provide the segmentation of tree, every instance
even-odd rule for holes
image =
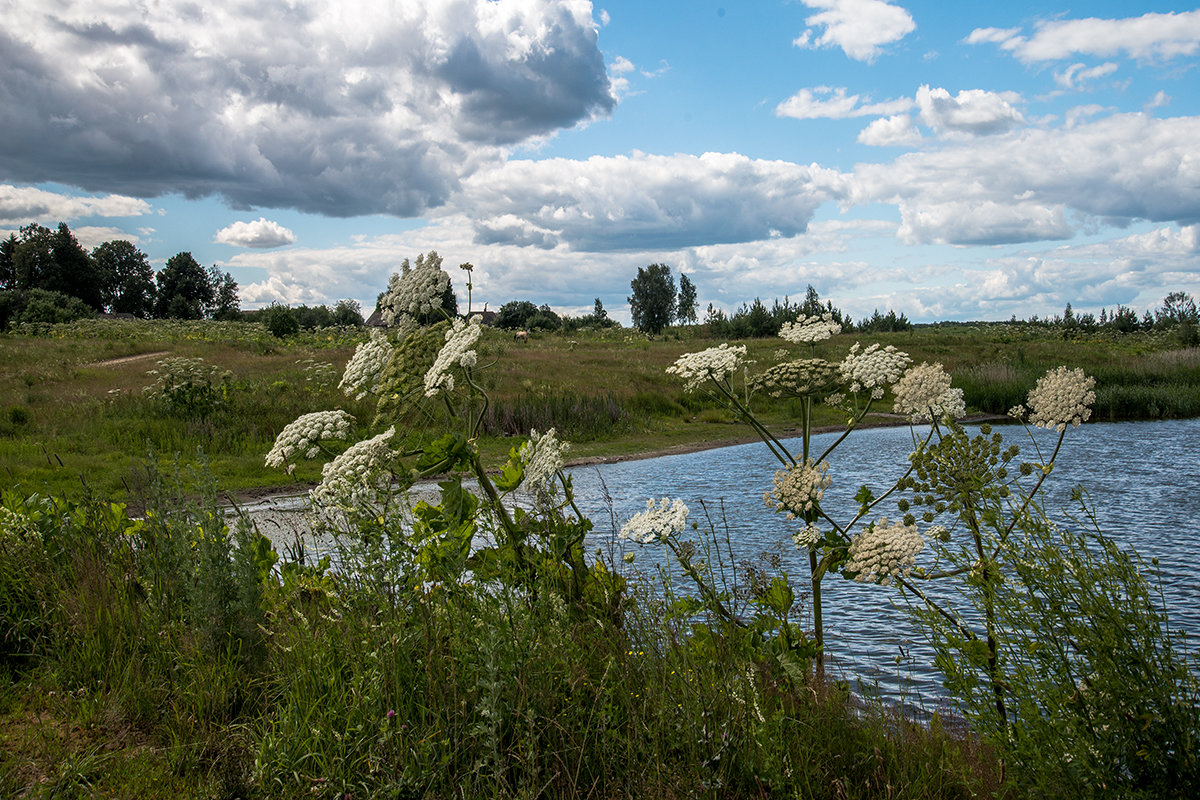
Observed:
[[[633,326],[648,334],[658,334],[669,324],[675,315],[676,305],[676,286],[668,266],[656,263],[644,268],[639,268],[636,278],[631,281],[632,295],[628,298],[631,308]]]
[[[281,338],[294,335],[300,330],[300,324],[296,315],[289,306],[274,302],[263,311],[261,319],[266,328],[275,336]]]
[[[208,277],[212,291],[212,300],[206,311],[208,316],[217,320],[235,320],[240,318],[240,300],[238,296],[238,285],[229,272],[222,272],[214,266],[209,269]]]
[[[521,301],[511,301],[503,305],[498,312],[494,323],[496,327],[514,330],[526,329],[528,320],[537,314],[539,310],[535,304],[526,300]]]
[[[150,316],[153,311],[155,294],[154,271],[146,255],[127,240],[113,240],[103,243],[94,249],[91,256],[100,283],[103,306],[113,313],[127,313],[144,318]]]
[[[201,319],[214,300],[214,291],[208,274],[192,256],[190,252],[180,252],[168,260],[163,270],[156,273],[157,295],[154,308],[154,316],[160,318]]]
[[[1200,323],[1200,313],[1197,308],[1197,304],[1192,296],[1182,291],[1175,291],[1170,293],[1163,299],[1161,307],[1155,311],[1156,323],[1161,327],[1172,327],[1179,324],[1195,324]]]
[[[0,279],[5,280],[12,289],[22,293],[37,288],[78,298],[95,310],[102,309],[101,285],[93,263],[89,255],[80,245],[65,223],[60,223],[55,231],[35,223],[22,227],[18,239],[9,239],[4,245],[4,254],[0,256]]]
[[[354,327],[360,327],[364,325],[364,319],[362,315],[360,304],[356,300],[350,299],[343,299],[338,301],[333,312],[334,323],[339,326]]]
[[[697,323],[696,309],[697,299],[696,287],[686,275],[681,273],[679,284],[678,303],[676,318],[679,323]]]

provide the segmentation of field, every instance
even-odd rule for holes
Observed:
[[[264,466],[262,459],[280,430],[300,414],[339,407],[354,415],[364,433],[375,415],[372,397],[356,402],[336,389],[343,367],[366,332],[353,329],[323,329],[280,340],[254,324],[93,320],[0,336],[0,471],[11,486],[51,494],[87,488],[121,500],[139,493],[145,464],[195,463],[199,452],[223,490],[234,492],[308,484],[320,478],[318,469],[302,465],[293,478]],[[678,356],[718,344],[697,327],[678,329],[652,340],[629,330],[537,335],[526,345],[500,329],[485,332],[481,353],[493,402],[481,447],[486,457],[499,459],[511,445],[508,438],[554,427],[574,445],[573,458],[626,456],[744,439],[748,431],[720,406],[701,395],[684,393],[680,382],[664,371]],[[1200,348],[1180,349],[1169,334],[1158,332],[1065,339],[1056,330],[1016,324],[949,324],[869,337],[908,352],[916,362],[941,362],[964,390],[969,411],[1000,416],[1023,400],[1039,376],[1054,366],[1081,367],[1097,378],[1096,420],[1184,417],[1200,415]],[[199,358],[223,373],[217,401],[201,415],[150,400],[145,394],[157,362],[168,357]],[[755,411],[776,431],[794,428],[797,408],[788,402],[756,397]],[[769,362],[780,340],[747,340],[750,358]],[[845,334],[831,341],[830,352],[843,355],[858,338]],[[825,408],[823,419],[834,424],[840,414]]]
[[[665,369],[681,357],[719,344],[692,327],[652,339],[624,330],[538,336],[523,344],[501,330],[482,332],[475,373],[490,400],[403,405],[401,391],[420,382],[425,366],[393,362],[392,394],[354,400],[337,389],[344,367],[367,331],[327,328],[278,340],[256,324],[91,321],[0,335],[0,466],[6,474],[0,504],[0,796],[19,798],[741,798],[1192,796],[1200,786],[1200,691],[1142,564],[1097,533],[1064,533],[1047,522],[1035,498],[1052,467],[1018,462],[980,429],[941,428],[937,442],[911,457],[913,479],[876,498],[860,491],[858,517],[809,546],[811,575],[788,575],[769,552],[735,563],[727,527],[649,511],[605,551],[583,552],[590,523],[575,510],[554,437],[529,435],[556,427],[574,459],[619,457],[747,439],[751,415],[773,433],[794,434],[810,408],[803,400],[687,393]],[[943,325],[869,338],[948,368],[973,415],[1002,418],[1048,369],[1065,364],[1095,374],[1097,419],[1200,415],[1200,349],[1182,349],[1166,334],[1066,339],[1035,325]],[[967,617],[921,606],[929,637],[945,647],[940,668],[959,705],[917,723],[900,707],[857,694],[823,666],[819,582],[874,574],[880,592],[912,575],[884,558],[901,538],[859,549],[873,534],[900,536],[916,522],[864,523],[868,509],[908,511],[910,501],[925,523],[944,518],[976,543],[964,549],[930,527],[923,532],[945,577],[961,582]],[[323,483],[333,498],[308,522],[338,536],[334,562],[293,547],[278,553],[250,520],[227,516],[228,496],[310,486],[323,476],[316,462],[300,460],[293,475],[263,465],[279,431],[303,413],[337,408],[352,413],[355,442],[399,420],[373,484],[368,459],[348,460],[348,495],[337,495],[336,468]],[[441,477],[438,504],[398,505],[393,482]],[[776,359],[779,340],[745,341],[750,374]],[[841,359],[860,339],[844,334],[820,345],[830,359]],[[642,566],[639,546],[671,551],[674,567]],[[819,485],[820,467],[797,460],[788,470],[809,488]],[[405,352],[435,355],[444,337],[434,329]],[[812,424],[844,424],[847,411],[818,406]],[[889,394],[866,423],[897,423]],[[535,499],[522,507],[507,494],[520,488]],[[834,521],[791,505],[807,523]]]

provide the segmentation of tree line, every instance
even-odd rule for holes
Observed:
[[[239,319],[238,285],[231,275],[214,267],[205,270],[189,252],[181,252],[170,258],[162,269],[155,272],[146,255],[126,240],[110,240],[87,252],[64,222],[53,229],[37,224],[27,225],[0,242],[0,328],[12,322],[63,322],[101,312],[130,315],[141,318],[212,319]]]

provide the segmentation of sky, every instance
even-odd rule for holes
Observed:
[[[1143,0],[981,3],[866,0],[598,0],[437,0],[341,3],[334,0],[0,1],[0,235],[30,223],[67,223],[87,249],[115,238],[132,240],[158,268],[181,250],[235,277],[243,308],[357,299],[368,312],[403,259],[436,249],[466,311],[465,261],[473,265],[472,309],[523,299],[569,314],[589,313],[598,297],[611,316],[628,324],[630,284],[639,267],[661,262],[696,284],[701,318],[709,304],[729,312],[754,299],[802,299],[808,284],[855,319],[891,308],[915,321],[1009,319],[1116,308],[1153,309],[1170,291],[1200,292],[1200,7]]]

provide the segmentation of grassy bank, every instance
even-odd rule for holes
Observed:
[[[302,465],[294,479],[263,466],[262,457],[279,431],[299,415],[319,408],[345,408],[366,428],[375,413],[372,398],[356,401],[337,391],[341,370],[365,332],[351,329],[325,329],[279,340],[254,323],[91,321],[25,330],[0,336],[0,469],[9,483],[33,491],[65,492],[85,485],[114,498],[130,497],[141,491],[146,458],[173,460],[176,453],[191,457],[201,449],[223,488],[232,491],[316,480],[320,474]],[[573,457],[626,455],[738,440],[747,432],[725,410],[702,395],[684,393],[680,382],[664,372],[680,355],[717,344],[698,327],[675,330],[653,341],[626,329],[537,336],[526,345],[500,330],[486,333],[480,357],[493,362],[487,388],[493,400],[485,425],[484,453],[497,458],[508,450],[510,437],[553,427],[575,445]],[[1010,324],[938,325],[869,338],[908,351],[915,361],[941,361],[964,391],[969,410],[1002,414],[1021,401],[1040,375],[1058,364],[1083,368],[1097,378],[1096,419],[1139,419],[1200,415],[1200,348],[1181,350],[1169,334],[1157,332],[1064,339],[1055,330]],[[198,358],[229,375],[215,380],[221,396],[202,414],[186,413],[145,396],[157,361],[170,357]],[[798,416],[791,402],[758,397],[755,410],[774,430],[787,431]],[[746,341],[750,358],[768,362],[780,340]],[[835,353],[845,353],[858,338],[848,334],[831,340]],[[828,408],[827,421],[839,422],[839,414]]]

